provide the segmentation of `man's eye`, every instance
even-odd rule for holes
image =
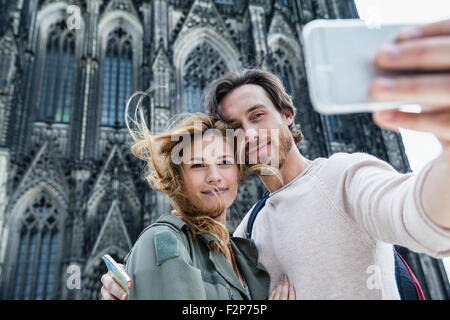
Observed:
[[[252,115],[251,119],[253,120],[261,117],[262,115],[263,117],[263,113],[257,113],[253,115]]]

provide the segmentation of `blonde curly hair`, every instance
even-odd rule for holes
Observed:
[[[226,257],[228,252],[227,247],[229,240],[229,233],[226,227],[214,219],[221,215],[226,208],[222,198],[217,193],[213,191],[218,203],[216,210],[209,211],[194,205],[187,195],[182,164],[175,163],[172,158],[172,151],[179,142],[179,138],[189,135],[191,141],[200,134],[203,136],[207,130],[214,129],[221,133],[223,138],[227,137],[226,129],[231,129],[226,122],[217,118],[201,113],[179,115],[176,124],[163,133],[156,135],[152,135],[146,123],[143,111],[139,108],[143,98],[151,94],[139,91],[133,94],[128,101],[125,110],[125,123],[134,142],[131,146],[131,151],[134,156],[146,162],[144,169],[144,176],[152,189],[167,195],[170,203],[174,209],[173,214],[185,221],[191,231],[193,238],[199,233],[206,233],[214,236],[220,241],[212,241],[210,245],[213,250],[222,252]],[[246,167],[238,163],[238,183],[242,182],[244,177],[252,173],[258,173],[262,167],[268,168],[281,179],[278,171],[266,165],[259,164]],[[129,124],[128,111],[130,102],[136,95],[141,95],[137,104],[133,118],[129,118],[135,127],[131,128]],[[237,160],[239,149],[236,136],[234,136],[233,145],[234,160]],[[227,140],[226,144],[232,142]]]

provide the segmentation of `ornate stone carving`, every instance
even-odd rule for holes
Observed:
[[[130,0],[110,0],[110,1],[106,7],[105,12],[106,13],[117,10],[120,11],[125,11],[136,16],[138,16],[137,12],[133,4]]]
[[[226,27],[222,18],[218,12],[215,6],[211,0],[195,0],[184,23],[179,35],[176,37],[180,38],[193,29],[199,27],[206,28],[210,28],[226,40],[233,44],[233,40]]]

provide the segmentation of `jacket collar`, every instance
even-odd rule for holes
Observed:
[[[185,221],[184,221],[180,218],[171,214],[167,214],[159,217],[155,223],[161,222],[166,223],[172,224],[175,227],[180,230],[183,230],[183,228],[188,228],[188,227]]]
[[[230,237],[230,242],[235,255],[239,270],[244,278],[254,300],[262,300],[267,299],[270,283],[270,278],[266,270],[258,261],[258,252],[253,240],[237,237]],[[199,240],[205,244],[209,251],[209,258],[214,264],[217,271],[228,283],[241,292],[243,296],[247,295],[234,271],[224,256],[219,252],[213,252],[210,248],[210,242],[214,240],[220,241],[217,237],[206,233],[198,233]],[[169,223],[181,231],[184,228],[189,229],[186,223],[178,217],[173,215],[163,215],[155,222],[162,222]]]
[[[245,238],[235,237],[230,237],[230,242],[235,255],[237,265],[241,274],[246,282],[253,300],[267,300],[270,286],[270,277],[263,265],[258,262],[258,252],[253,240],[249,240]],[[236,289],[240,291],[243,296],[247,295],[232,267],[223,255],[219,252],[214,252],[210,249],[209,254],[210,259],[214,264],[216,269],[221,276],[231,285]],[[202,234],[201,237],[204,243],[209,247],[209,242],[218,238],[208,234]]]
[[[230,238],[230,242],[236,257],[236,262],[242,275],[248,286],[253,299],[267,299],[267,294],[261,294],[262,292],[267,293],[271,282],[269,281],[266,289],[260,289],[265,286],[265,282],[261,284],[258,283],[259,279],[255,277],[254,272],[249,265],[249,263],[246,259],[251,256],[252,261],[250,263],[251,266],[257,265],[257,253],[255,256],[252,251],[256,250],[256,247],[252,248],[244,246],[247,254],[244,257],[233,241],[231,236]],[[245,298],[247,294],[236,274],[224,255],[219,252],[215,252],[210,249],[210,242],[214,240],[220,241],[218,238],[212,235],[204,233],[200,233],[198,236],[201,241],[206,245],[209,251],[209,259],[214,265],[217,271],[228,283],[241,293]]]
[[[231,237],[231,244],[235,253],[235,254],[239,269],[246,281],[253,300],[263,300],[267,299],[270,286],[270,277],[263,265],[258,262],[258,252],[254,241],[245,238],[237,237]]]

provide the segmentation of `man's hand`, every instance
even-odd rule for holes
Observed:
[[[409,129],[433,133],[439,139],[450,165],[450,19],[440,22],[409,28],[400,32],[395,43],[386,45],[378,51],[375,62],[379,68],[395,71],[422,71],[424,74],[384,78],[376,78],[373,82],[370,92],[373,99],[380,101],[384,100],[405,101],[423,105],[421,114],[402,112],[394,110],[379,111],[374,113],[374,121],[381,127],[397,131],[399,127]]]
[[[402,128],[433,133],[442,145],[443,152],[433,165],[424,182],[422,193],[422,203],[425,211],[431,220],[445,228],[450,228],[450,199],[449,195],[450,185],[450,20],[404,29],[399,33],[395,43],[386,45],[379,50],[376,57],[376,64],[379,68],[392,71],[418,71],[422,73],[393,77],[374,79],[370,91],[371,96],[375,100],[403,101],[421,104],[422,108],[421,113],[409,113],[396,110],[387,110],[375,112],[373,116],[374,121],[381,127],[397,131]]]
[[[108,273],[102,275],[101,281],[103,285],[101,289],[101,292],[102,300],[127,300],[128,298],[127,294],[126,293],[116,281],[114,280],[110,271],[108,271]]]

